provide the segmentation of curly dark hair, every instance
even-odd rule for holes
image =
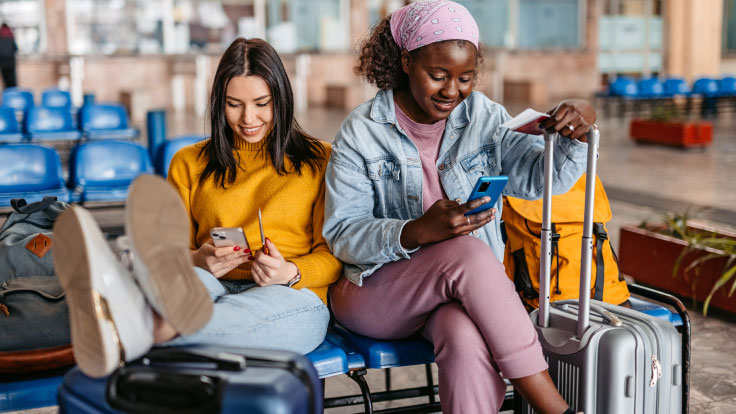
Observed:
[[[390,25],[391,14],[374,26],[370,34],[360,45],[358,61],[354,69],[356,74],[363,77],[370,83],[382,90],[407,88],[409,82],[408,77],[403,71],[401,63],[401,51],[392,36]],[[473,78],[473,84],[477,82],[479,72],[483,63],[483,55],[479,46],[476,56],[476,63]],[[421,47],[409,52],[412,57],[416,57],[425,48]],[[457,40],[458,44],[463,44],[467,40]]]

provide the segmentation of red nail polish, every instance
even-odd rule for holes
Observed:
[[[247,253],[251,253],[251,250],[247,248],[242,252]]]
[[[264,239],[269,242],[271,242],[269,238],[267,237]]]
[[[239,251],[240,249],[240,247],[238,246],[236,246],[232,249],[235,251]]]
[[[250,261],[255,260],[254,256],[249,256],[248,259]]]

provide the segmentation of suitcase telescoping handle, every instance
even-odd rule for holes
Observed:
[[[590,300],[589,296],[592,255],[594,246],[593,235],[593,218],[597,156],[600,133],[595,124],[587,134],[588,147],[587,158],[584,224],[581,251],[580,289],[579,296],[581,310],[578,315],[577,337],[581,339],[589,323]],[[540,270],[540,304],[537,323],[541,327],[549,327],[550,287],[552,253],[551,248],[552,237],[551,224],[552,180],[554,160],[553,155],[553,147],[556,133],[544,133],[545,144],[544,151],[544,178],[543,211],[541,235]]]

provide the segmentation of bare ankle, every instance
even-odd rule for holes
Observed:
[[[537,412],[553,414],[555,413],[566,414],[569,407],[557,390],[546,370],[541,372],[524,377],[510,380],[514,387]]]

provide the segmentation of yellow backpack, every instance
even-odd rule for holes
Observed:
[[[540,234],[542,218],[542,199],[530,201],[504,196],[502,219],[504,220],[507,237],[504,263],[508,277],[513,281],[524,303],[530,308],[538,308],[540,259]],[[552,228],[553,236],[550,293],[551,301],[570,299],[577,299],[579,294],[581,246],[582,242],[584,206],[585,202],[585,173],[568,193],[552,196]],[[616,255],[610,244],[605,225],[612,217],[609,202],[600,180],[596,177],[595,195],[594,224],[593,232],[595,245],[593,250],[591,276],[591,298],[614,304],[621,304],[629,298],[629,292],[626,283],[619,271]]]

